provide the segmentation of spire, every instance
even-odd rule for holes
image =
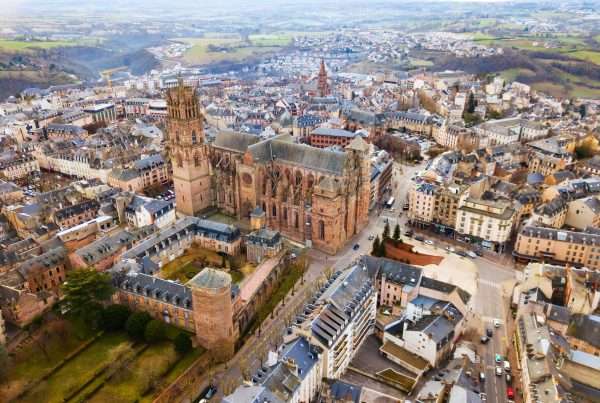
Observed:
[[[330,94],[330,90],[328,81],[327,72],[325,66],[324,60],[322,57],[320,65],[320,70],[318,76],[318,88],[319,96],[324,97]]]

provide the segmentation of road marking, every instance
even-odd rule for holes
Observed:
[[[479,279],[479,283],[496,289],[500,289],[502,288],[500,284],[497,282],[496,282],[489,280]]]

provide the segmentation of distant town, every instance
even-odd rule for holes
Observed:
[[[333,10],[330,4],[263,4],[253,24],[236,11],[227,19],[216,4],[204,17],[180,16],[178,1],[159,18],[159,1],[129,24],[121,21],[112,2],[90,23],[97,1],[64,18],[57,13],[78,8],[67,0],[55,6],[23,4],[0,21],[0,125],[0,402],[188,402],[265,403],[354,402],[358,403],[599,402],[600,388],[600,4],[506,4],[432,2],[429,9],[400,10],[394,2],[363,10]],[[324,13],[309,24],[310,10]],[[290,18],[286,32],[279,27],[283,18]],[[34,20],[41,12],[48,12],[48,20]],[[392,18],[401,18],[405,26],[395,26]]]

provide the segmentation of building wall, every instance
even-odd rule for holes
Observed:
[[[600,227],[600,214],[596,214],[592,209],[585,204],[585,199],[579,199],[573,201],[568,204],[568,208],[565,219],[565,225],[575,228],[579,230],[583,230],[587,227]]]
[[[593,269],[600,269],[600,246],[579,243],[566,240],[562,241],[554,239],[545,239],[534,236],[529,236],[522,233],[518,235],[514,251],[517,259],[527,261],[543,261],[561,263],[569,263],[578,266],[584,266]]]

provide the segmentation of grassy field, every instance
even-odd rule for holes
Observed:
[[[166,374],[170,367],[175,364],[178,358],[171,342],[163,342],[151,346],[140,355],[119,370],[112,379],[108,382],[91,397],[88,401],[93,403],[116,402],[134,402],[147,393],[162,376]]]
[[[591,62],[595,64],[600,65],[600,51],[592,51],[587,50],[583,51],[578,51],[569,53],[568,55],[575,58]]]
[[[16,353],[13,363],[9,368],[7,379],[0,386],[0,401],[7,401],[25,389],[28,383],[38,380],[71,353],[75,351],[93,336],[92,332],[87,331],[83,326],[76,326],[64,321],[47,324],[47,338],[43,346],[45,353],[39,343],[30,343]]]
[[[11,53],[26,52],[31,51],[35,49],[50,49],[54,48],[63,47],[76,46],[82,44],[77,41],[28,41],[6,40],[0,40],[0,50],[5,51]]]
[[[244,42],[241,37],[237,36],[211,37],[197,38],[185,38],[177,40],[193,45],[184,56],[185,61],[192,64],[206,64],[223,61],[241,61],[250,57],[263,54],[273,53],[291,42],[292,36],[283,35],[260,35],[250,36],[249,42]]]
[[[42,401],[50,403],[57,402],[62,402],[65,396],[94,377],[99,370],[117,359],[120,355],[125,353],[131,349],[131,343],[123,332],[104,335],[70,361],[64,366],[38,385],[21,399],[20,401],[25,403],[29,402],[33,403]]]
[[[195,261],[201,260],[205,261],[208,265],[215,267],[222,267],[223,258],[214,251],[210,251],[200,247],[195,247],[193,246],[183,255],[164,265],[161,269],[161,277],[170,280],[179,280],[182,282],[186,282],[196,274],[201,271],[202,267],[193,265]]]
[[[515,80],[518,76],[523,75],[525,75],[532,76],[536,74],[532,71],[528,69],[522,68],[513,68],[515,69],[510,69],[502,71],[500,74],[505,80],[511,82]]]

